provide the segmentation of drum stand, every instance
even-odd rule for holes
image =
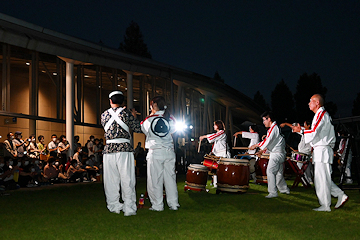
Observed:
[[[307,180],[305,177],[305,172],[309,164],[309,162],[307,161],[296,161],[289,159],[286,160],[294,171],[296,175],[296,179],[295,179],[293,184],[291,188],[293,188],[297,187],[299,183],[302,183],[305,188],[307,188],[311,187],[311,185]],[[299,162],[303,163],[302,167],[300,168],[298,167],[297,162]]]

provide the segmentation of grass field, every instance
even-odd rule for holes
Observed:
[[[267,186],[251,184],[248,192],[244,194],[232,194],[222,193],[217,195],[215,189],[210,189],[210,193],[200,192],[184,191],[185,175],[178,175],[179,202],[181,206],[178,211],[172,211],[167,208],[162,212],[151,212],[147,208],[139,209],[136,216],[126,217],[121,214],[110,213],[106,207],[102,183],[65,184],[37,189],[12,191],[10,196],[0,197],[0,214],[1,218],[0,227],[0,239],[138,239],[142,238],[147,239],[360,239],[360,195],[358,190],[345,190],[350,199],[343,208],[335,210],[334,205],[337,199],[333,198],[331,212],[316,212],[311,209],[319,205],[313,188],[307,189],[300,187],[293,189],[290,195],[281,195],[277,198],[271,199],[264,198],[267,194]],[[137,196],[146,191],[146,178],[137,179]],[[150,206],[149,200],[145,201],[146,206]],[[289,180],[287,185],[291,186],[293,181]]]

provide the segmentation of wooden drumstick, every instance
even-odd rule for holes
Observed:
[[[202,141],[199,141],[198,152],[199,153],[200,152],[201,142]]]
[[[292,147],[287,144],[286,145],[294,152],[296,152],[296,150],[292,148]]]
[[[234,136],[234,143],[233,147],[236,147],[236,142],[237,136]]]
[[[246,147],[234,147],[231,149],[240,150],[247,150],[250,148]]]

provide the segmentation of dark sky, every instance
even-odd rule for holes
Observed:
[[[34,1],[13,0],[1,2],[0,12],[53,30],[94,42],[102,41],[107,46],[117,48],[122,41],[125,30],[132,20],[138,23],[154,60],[212,77],[217,70],[226,83],[252,98],[258,89],[268,102],[276,84],[283,79],[294,94],[298,77],[304,73],[311,74],[315,72],[321,77],[323,85],[328,88],[327,100],[335,102],[338,107],[337,117],[346,117],[351,116],[352,103],[360,89],[360,1],[303,1],[187,1],[162,1],[136,0],[128,1],[106,0],[99,1],[67,0],[40,0]]]

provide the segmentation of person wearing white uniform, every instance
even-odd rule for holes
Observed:
[[[261,149],[256,154],[261,155],[266,148],[270,153],[269,160],[266,172],[267,174],[268,186],[268,190],[269,194],[265,198],[271,198],[278,197],[278,189],[282,193],[290,194],[290,191],[288,187],[284,178],[284,168],[283,164],[285,160],[286,155],[285,148],[285,138],[281,135],[280,130],[276,123],[273,119],[274,119],[271,112],[266,112],[262,114],[263,123],[266,128],[269,128],[266,136],[263,141],[250,147],[251,151],[252,150],[258,147]]]
[[[351,137],[350,135],[346,136],[347,135],[343,132],[340,133],[341,137],[341,138],[337,152],[337,154],[340,158],[340,162],[339,167],[341,172],[341,170],[342,166],[345,161],[346,151],[344,150],[348,150],[348,155],[346,164],[345,169],[345,183],[350,184],[354,183],[351,177],[351,170],[352,156],[352,152],[351,147],[348,146]]]
[[[105,131],[106,145],[104,149],[103,164],[103,169],[104,173],[103,177],[107,206],[110,212],[119,213],[123,211],[125,216],[136,215],[137,208],[136,201],[135,184],[136,184],[134,160],[133,148],[130,143],[131,136],[130,129],[139,133],[141,132],[140,122],[136,118],[136,112],[134,109],[131,113],[128,109],[120,107],[124,99],[122,92],[118,91],[114,91],[109,94],[109,99],[111,108],[102,113],[101,118],[101,123]],[[120,203],[120,185],[121,187],[121,197],[124,203]]]
[[[217,120],[216,122],[215,120],[213,127],[216,132],[216,133],[204,135],[199,137],[200,143],[203,139],[207,138],[207,139],[209,143],[213,143],[213,145],[211,153],[218,157],[231,158],[230,151],[226,139],[227,141],[227,136],[225,132],[225,128],[224,124],[221,120]],[[217,187],[217,175],[213,175],[213,181],[214,187]]]
[[[259,143],[259,137],[258,130],[259,132],[257,125],[252,125],[250,126],[249,127],[249,132],[243,131],[236,132],[234,135],[236,138],[238,135],[242,135],[243,138],[250,139],[250,143],[249,143],[248,147],[250,147],[258,143]],[[256,161],[255,157],[256,149],[250,150],[250,148],[247,152],[247,154],[253,155],[251,156],[246,156],[241,158],[246,158],[250,160],[250,175],[252,179],[256,180],[255,165]]]
[[[298,132],[297,132],[300,136],[301,134],[301,139],[298,145],[298,152],[308,155],[311,155],[312,148],[310,144],[311,143],[305,143],[305,140],[304,135]],[[309,160],[308,166],[305,171],[304,174],[305,177],[307,181],[311,184],[312,184],[313,172],[313,165]],[[309,130],[311,126],[311,122],[307,120],[307,121],[304,122],[304,127],[301,127],[301,129],[305,130]],[[299,124],[298,123],[293,125],[289,123],[283,123],[279,126],[282,127],[287,126],[293,129],[295,125]],[[301,162],[297,162],[297,166],[301,169],[303,165],[303,163]]]
[[[164,211],[163,194],[163,188],[165,185],[166,199],[170,210],[178,210],[179,205],[178,200],[178,194],[176,180],[175,166],[176,158],[174,150],[173,138],[171,134],[175,132],[175,120],[173,116],[169,114],[164,97],[158,96],[152,99],[150,103],[151,113],[145,120],[141,122],[141,129],[146,136],[145,147],[149,151],[146,157],[147,161],[147,190],[152,206],[149,210],[158,211]]]
[[[335,205],[335,209],[339,208],[345,204],[349,197],[338,187],[334,183],[331,178],[332,169],[331,165],[333,162],[333,148],[335,144],[335,133],[334,128],[331,122],[331,118],[324,108],[324,101],[322,95],[316,94],[311,97],[309,104],[309,109],[315,113],[312,123],[311,130],[302,130],[299,125],[295,127],[293,131],[303,133],[305,138],[305,143],[310,143],[313,148],[313,161],[315,170],[314,173],[314,181],[316,194],[319,201],[320,207],[312,210],[319,211],[331,211],[330,207],[331,203],[331,195],[338,198],[337,204]]]

